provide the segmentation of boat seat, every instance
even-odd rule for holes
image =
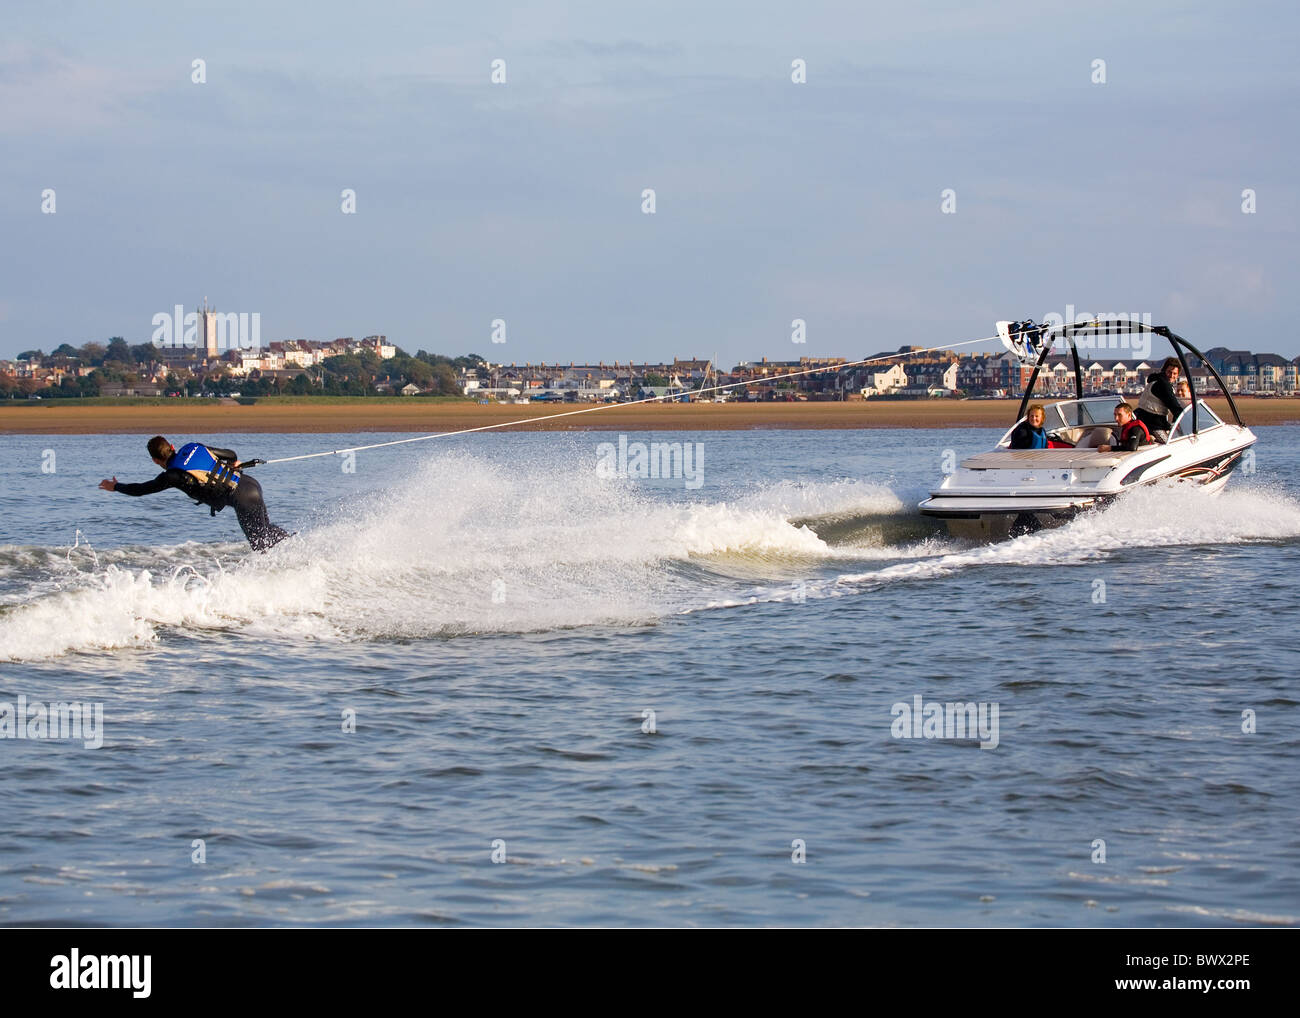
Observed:
[[[1115,434],[1114,425],[1107,423],[1091,424],[1056,429],[1052,432],[1053,436],[1078,448],[1094,448],[1102,444],[1109,444]]]
[[[1094,449],[1104,444],[1111,444],[1115,439],[1115,428],[1111,425],[1097,425],[1084,428],[1070,429],[1081,433],[1074,441],[1076,449]]]

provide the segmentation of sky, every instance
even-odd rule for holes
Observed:
[[[383,334],[402,348],[520,363],[715,357],[722,363],[868,354],[908,344],[930,346],[993,335],[993,322],[1075,312],[1149,314],[1196,344],[1300,355],[1300,335],[1283,300],[1296,278],[1300,10],[1284,3],[1105,2],[732,3],[571,1],[563,3],[78,3],[7,0],[0,10],[0,357],[122,335],[133,344],[151,339],[154,315],[207,300],[220,311],[260,313],[262,341]],[[792,82],[792,61],[805,61],[806,82]],[[344,188],[355,192],[355,214],[342,212]],[[495,319],[505,320],[504,343],[492,342]],[[645,188],[655,191],[654,214],[643,212]],[[490,80],[496,60],[504,61],[505,83]],[[1242,212],[1244,190],[1253,190],[1255,212]]]

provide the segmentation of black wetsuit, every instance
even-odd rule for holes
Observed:
[[[270,523],[259,482],[245,472],[241,472],[238,484],[234,490],[215,492],[205,487],[190,473],[176,468],[169,468],[160,473],[154,480],[140,483],[117,483],[114,490],[132,497],[156,493],[169,488],[177,488],[200,504],[207,505],[213,515],[228,506],[234,507],[240,525],[253,550],[264,551],[291,535],[281,528]],[[207,447],[218,460],[238,461],[236,454],[231,450]]]
[[[1135,451],[1142,445],[1152,444],[1151,437],[1143,423],[1134,418],[1122,429],[1118,442],[1111,447],[1111,451],[1129,452]]]
[[[1148,383],[1150,400],[1140,400],[1134,416],[1147,427],[1148,431],[1153,433],[1157,431],[1168,432],[1184,408],[1184,404],[1180,401],[1167,377],[1162,372],[1148,376]],[[1143,402],[1162,405],[1169,413],[1169,417],[1162,412],[1156,412],[1154,406],[1144,407]]]

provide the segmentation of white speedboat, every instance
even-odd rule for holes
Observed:
[[[1057,326],[999,323],[999,330],[1009,348],[1034,366],[1017,419],[993,451],[965,458],[919,508],[922,515],[943,520],[955,536],[995,539],[1067,522],[1081,511],[1102,506],[1134,487],[1174,479],[1217,489],[1223,485],[1257,438],[1243,423],[1231,395],[1213,366],[1189,343],[1163,326],[1104,321]],[[1166,437],[1132,451],[1099,451],[1096,446],[1117,443],[1114,409],[1124,398],[1117,395],[1086,397],[1075,336],[1102,333],[1150,332],[1169,340],[1182,365],[1182,375],[1192,384],[1187,357],[1195,357],[1218,382],[1236,423],[1226,422],[1191,388],[1189,400]],[[1042,449],[1010,449],[1011,434],[1024,418],[1037,377],[1054,345],[1067,344],[1073,358],[1077,398],[1045,405],[1044,429],[1052,447]]]

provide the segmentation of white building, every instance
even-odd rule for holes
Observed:
[[[361,341],[361,345],[369,348],[375,352],[380,359],[390,359],[394,357],[396,353],[396,346],[387,343],[386,336],[379,335],[367,336]]]
[[[907,377],[903,367],[900,363],[894,362],[886,370],[870,372],[870,384],[861,390],[864,396],[889,394],[907,386]]]

